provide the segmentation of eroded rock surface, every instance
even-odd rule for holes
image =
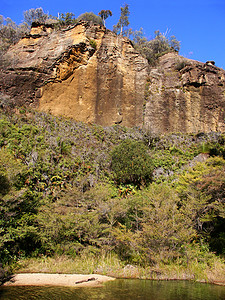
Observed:
[[[208,63],[206,64],[184,58],[174,53],[169,53],[160,58],[159,64],[156,68],[152,68],[147,79],[146,92],[145,114],[144,119],[144,127],[155,133],[178,132],[196,132],[225,131],[225,115],[224,111],[225,107],[225,71],[216,67],[212,64]]]
[[[7,51],[0,80],[1,90],[3,94],[13,97],[18,104],[35,105],[39,110],[49,112],[57,116],[67,116],[79,121],[95,123],[105,126],[120,124],[130,127],[136,126],[143,127],[154,133],[181,132],[197,132],[224,131],[225,107],[225,71],[216,67],[213,62],[202,63],[184,58],[175,53],[170,53],[161,57],[157,66],[150,68],[146,59],[141,56],[133,47],[131,42],[127,39],[117,35],[102,26],[82,22],[62,30],[54,30],[54,24],[41,25],[35,23],[30,33]]]
[[[4,74],[4,88],[21,102],[24,98],[37,103],[40,110],[50,112],[55,115],[71,117],[79,121],[98,123],[102,125],[112,125],[116,123],[121,123],[126,126],[142,126],[143,120],[143,106],[145,85],[148,65],[147,60],[137,53],[128,39],[116,35],[104,27],[97,25],[90,25],[81,22],[75,26],[59,31],[52,31],[48,28],[39,26],[32,29],[30,35],[23,39],[8,51],[8,60],[13,61],[8,74]]]

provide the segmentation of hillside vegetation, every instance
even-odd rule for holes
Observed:
[[[45,113],[41,113],[28,109],[6,109],[0,111],[0,260],[6,269],[17,267],[21,270],[71,272],[97,272],[119,276],[154,278],[186,278],[206,280],[224,280],[225,227],[224,200],[225,181],[224,177],[225,167],[225,136],[219,133],[203,134],[173,134],[162,136],[157,136],[138,128],[128,129],[118,125],[104,128],[100,126],[75,122],[69,119],[57,118]],[[47,264],[54,260],[60,269],[51,269]],[[69,262],[67,270],[62,265],[59,259]]]

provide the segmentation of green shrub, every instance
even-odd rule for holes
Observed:
[[[96,24],[103,25],[103,22],[100,16],[95,15],[93,12],[88,12],[81,14],[77,19],[77,21],[83,21],[92,22]]]
[[[92,39],[90,41],[90,46],[95,49],[96,49],[97,45],[96,41]]]
[[[158,58],[167,53],[172,52],[179,52],[180,47],[180,43],[176,38],[175,36],[171,36],[170,38],[167,38],[165,34],[162,34],[159,30],[155,31],[155,35],[154,39],[148,40],[144,35],[142,27],[140,30],[132,31],[131,29],[130,34],[133,38],[133,42],[135,49],[141,53],[148,61],[150,65],[155,65],[157,62]]]
[[[115,181],[119,184],[128,184],[130,183],[139,186],[143,184],[145,185],[151,181],[152,175],[153,166],[152,161],[147,151],[148,149],[142,142],[138,141],[133,141],[128,139],[123,141],[120,145],[116,146],[112,152],[112,157],[111,166],[114,176]]]

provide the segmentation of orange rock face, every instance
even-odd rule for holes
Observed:
[[[131,42],[126,38],[116,35],[102,26],[82,22],[63,30],[55,30],[49,26],[41,25],[31,29],[31,33],[9,49],[5,58],[5,63],[0,80],[1,92],[14,98],[18,104],[33,105],[41,111],[50,112],[57,116],[66,116],[79,121],[95,123],[105,126],[119,124],[130,127],[136,126],[143,127],[154,133],[181,132],[195,132],[224,131],[225,87],[225,71],[216,67],[212,64],[206,64],[186,59],[174,53],[170,53],[161,57],[157,66],[151,69],[146,59],[141,56],[133,47]]]
[[[27,89],[31,99],[35,84],[36,88],[34,102],[38,102],[38,110],[49,112],[55,115],[70,117],[80,121],[96,123],[106,126],[121,123],[125,126],[142,126],[143,120],[143,106],[145,85],[148,65],[147,60],[137,53],[128,39],[120,37],[103,27],[96,25],[90,26],[86,23],[81,23],[67,30],[55,31],[49,34],[42,28],[32,30],[30,35],[23,39],[8,52],[9,60],[16,59],[15,67],[11,72],[11,77],[16,76],[15,71],[21,70],[24,76],[30,77],[30,85]],[[25,98],[22,86],[20,87],[21,96]],[[15,91],[13,96],[19,98]]]

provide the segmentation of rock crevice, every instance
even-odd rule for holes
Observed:
[[[30,33],[9,49],[4,58],[4,66],[0,80],[1,92],[13,98],[17,104],[33,105],[42,111],[49,112],[55,115],[70,117],[78,121],[97,123],[104,126],[119,124],[130,127],[136,126],[143,127],[153,133],[182,132],[195,132],[224,131],[225,107],[225,71],[216,67],[213,61],[202,63],[184,58],[175,53],[168,53],[160,58],[156,67],[150,68],[146,59],[135,50],[130,40],[121,36],[118,36],[103,26],[81,22],[62,30],[55,30],[53,24],[34,24]]]
[[[224,86],[225,80],[225,71],[214,66],[183,58],[177,54],[173,53],[169,53],[160,58],[157,68],[150,70],[147,80],[146,101],[144,117],[144,127],[153,133],[184,132],[196,132],[225,131],[225,116],[224,112],[225,108],[225,90]]]

